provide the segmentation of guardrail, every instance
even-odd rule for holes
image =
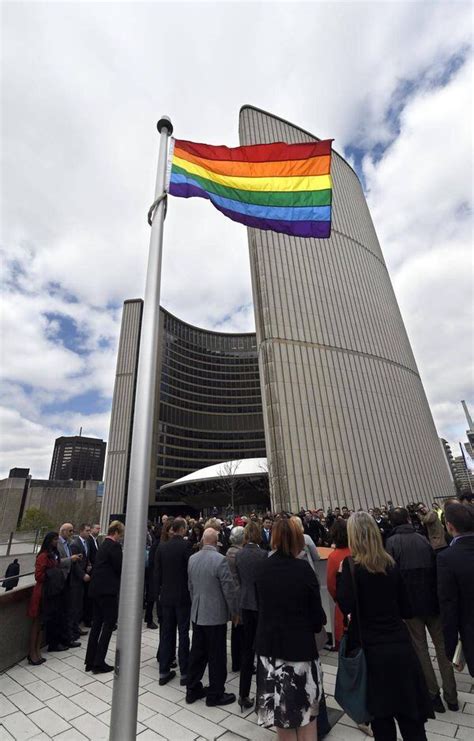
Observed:
[[[12,576],[8,577],[0,577],[0,582],[1,580],[2,584],[11,580],[18,579],[18,580],[22,578],[27,576],[31,576],[35,574],[35,571],[29,571],[31,572],[20,573],[17,575]]]
[[[6,551],[5,556],[10,556],[11,554],[12,546],[30,546],[31,550],[25,550],[24,553],[35,553],[40,542],[42,535],[46,532],[45,529],[38,529],[35,531],[27,532],[15,531],[5,534],[0,535],[0,548],[6,545]],[[15,555],[21,555],[22,552],[17,551]]]

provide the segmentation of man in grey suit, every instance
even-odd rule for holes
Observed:
[[[72,523],[64,523],[59,530],[58,549],[60,557],[60,566],[64,573],[65,577],[65,587],[63,595],[63,618],[64,645],[68,647],[80,647],[80,642],[76,641],[73,630],[73,607],[71,598],[70,581],[71,570],[75,562],[80,561],[82,556],[78,554],[73,554],[71,550],[71,545],[74,529]]]
[[[191,601],[191,619],[193,627],[193,636],[188,668],[186,702],[191,703],[206,696],[206,706],[228,705],[236,700],[234,693],[225,693],[227,673],[226,641],[227,621],[237,614],[236,589],[226,558],[217,551],[218,533],[211,527],[204,531],[202,540],[203,546],[201,550],[190,558],[188,566],[188,582]],[[209,667],[209,688],[204,688],[201,682],[207,663]]]

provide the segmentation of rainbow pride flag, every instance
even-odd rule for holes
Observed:
[[[331,211],[332,185],[330,173],[332,140],[294,144],[278,143],[253,145],[230,148],[223,146],[214,146],[172,139],[170,145],[168,168],[168,192],[176,197],[199,197],[209,199],[216,208],[231,219],[251,227],[302,237],[329,238],[331,230]]]

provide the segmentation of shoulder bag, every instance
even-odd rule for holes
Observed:
[[[348,634],[344,633],[339,649],[339,659],[334,698],[353,721],[359,724],[370,722],[371,717],[367,707],[367,670],[366,659],[363,647],[358,593],[354,569],[354,561],[351,556],[348,559],[355,599],[355,609],[358,629],[359,645],[356,649],[348,652]]]

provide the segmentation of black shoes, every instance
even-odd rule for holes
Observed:
[[[162,686],[166,685],[166,684],[176,676],[176,672],[174,671],[170,671],[166,676],[162,677],[159,678],[159,685]]]
[[[198,700],[206,697],[208,692],[208,687],[201,687],[190,691],[188,690],[186,694],[186,703],[191,704]]]
[[[69,647],[65,645],[61,644],[56,644],[58,645],[49,646],[48,651],[49,652],[58,652],[67,651]]]
[[[180,686],[186,686],[187,682],[187,677],[185,676],[181,676],[180,681]]]
[[[249,709],[253,707],[254,705],[254,701],[247,697],[245,698],[239,697],[239,705],[242,713],[244,709]]]
[[[77,641],[72,641],[72,642],[68,644],[68,648],[77,648],[81,646],[81,643]]]
[[[28,664],[34,666],[38,666],[42,664],[46,661],[46,659],[41,657],[37,660],[33,660],[29,655],[27,656]]]
[[[79,636],[84,636],[88,635],[88,631],[86,630],[80,629],[79,632]]]
[[[437,713],[444,713],[447,711],[446,710],[439,694],[434,698],[433,697],[432,702],[433,710]]]
[[[170,665],[170,668],[173,669],[177,668],[177,663],[176,659],[173,659],[173,660]]]
[[[210,707],[219,706],[223,706],[231,704],[236,701],[236,695],[233,693],[224,693],[221,697],[213,699],[206,698],[206,705]]]
[[[115,669],[112,665],[109,665],[104,662],[104,664],[100,666],[96,667],[92,667],[92,673],[95,674],[99,674],[111,672]]]
[[[149,629],[158,629],[158,625],[153,621],[148,623],[147,622],[146,627]]]
[[[459,711],[459,706],[458,702],[452,703],[447,702],[447,705],[449,710],[454,712]]]

